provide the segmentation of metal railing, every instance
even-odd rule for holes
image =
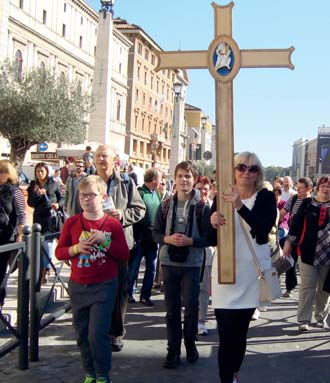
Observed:
[[[0,358],[18,347],[19,348],[18,359],[18,367],[20,370],[24,370],[28,368],[28,339],[29,317],[29,273],[28,271],[30,255],[31,228],[26,225],[23,229],[23,242],[8,244],[0,246],[0,253],[11,252],[16,250],[20,251],[18,258],[18,280],[17,303],[17,327],[13,327],[2,312],[0,314],[0,319],[6,327],[14,336],[14,340],[5,343],[0,349]],[[1,289],[5,288],[6,283],[9,274],[11,270],[9,270],[1,286]]]
[[[0,358],[19,346],[18,367],[21,371],[28,368],[29,360],[33,362],[39,360],[39,332],[45,327],[71,308],[70,302],[66,302],[59,310],[51,312],[47,317],[43,317],[50,302],[50,298],[54,292],[55,286],[59,281],[64,291],[68,292],[66,284],[60,274],[63,266],[63,262],[58,269],[56,267],[43,247],[43,243],[58,238],[60,233],[55,233],[41,236],[41,226],[38,224],[33,224],[32,229],[26,225],[23,230],[23,242],[4,245],[0,246],[0,255],[5,252],[17,250],[18,268],[17,303],[17,324],[15,328],[6,317],[4,313],[0,312],[0,320],[14,337],[14,340],[7,341],[5,344],[0,346]],[[42,275],[41,262],[41,257],[48,258],[49,264],[53,271],[55,276],[52,285],[43,304],[41,297],[41,279]],[[9,276],[15,266],[13,261],[12,265],[9,269],[1,286],[5,287]]]

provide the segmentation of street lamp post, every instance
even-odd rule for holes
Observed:
[[[114,13],[113,8],[115,1],[116,0],[100,0],[101,5],[101,9],[103,12],[103,18],[106,18],[106,13],[109,12],[110,12],[113,17]]]

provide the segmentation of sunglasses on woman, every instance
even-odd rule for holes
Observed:
[[[243,173],[244,171],[245,173],[247,169],[249,171],[247,172],[254,174],[258,172],[259,171],[259,167],[257,165],[253,165],[249,166],[244,164],[239,164],[234,168],[238,171]]]

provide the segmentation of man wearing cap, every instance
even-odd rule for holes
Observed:
[[[84,159],[85,163],[85,173],[88,175],[92,175],[96,174],[96,169],[94,164],[93,163],[93,159],[92,155],[88,155],[87,157],[86,155]]]

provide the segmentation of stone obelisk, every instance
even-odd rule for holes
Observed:
[[[111,120],[110,116],[111,108],[111,94],[112,72],[112,61],[111,59],[113,39],[113,29],[112,12],[101,10],[99,14],[99,19],[97,40],[96,49],[94,74],[92,90],[93,104],[93,108],[90,114],[90,117],[88,133],[88,142],[98,142],[108,144],[110,143],[110,124]]]

